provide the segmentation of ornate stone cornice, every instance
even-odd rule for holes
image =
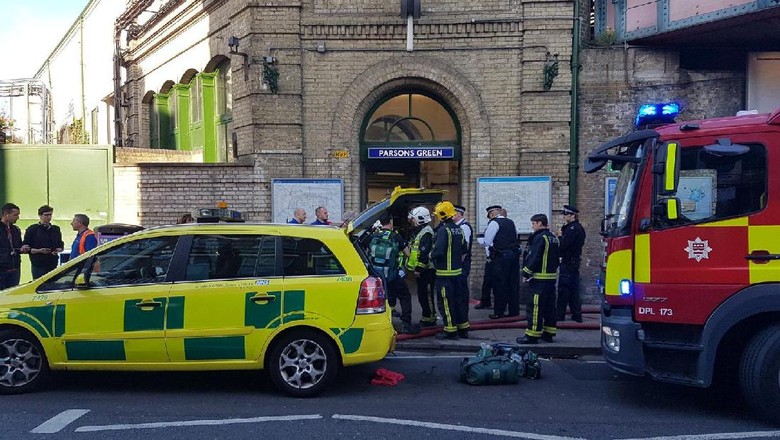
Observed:
[[[416,38],[423,38],[427,36],[444,37],[464,37],[472,35],[515,36],[523,31],[522,19],[512,19],[510,20],[488,21],[475,21],[440,23],[431,23],[415,24],[414,29]],[[302,39],[363,39],[367,37],[385,37],[390,38],[406,36],[406,23],[359,23],[355,24],[305,24],[301,26]]]

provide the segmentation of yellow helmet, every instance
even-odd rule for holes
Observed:
[[[451,218],[455,215],[455,209],[453,204],[449,201],[442,201],[436,205],[435,210],[435,214],[442,220],[446,219]]]

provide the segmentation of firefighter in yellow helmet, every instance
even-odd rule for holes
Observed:
[[[452,203],[448,201],[442,201],[434,209],[436,215],[442,222],[436,232],[431,257],[436,274],[434,288],[439,309],[443,316],[444,332],[435,336],[440,339],[447,339],[468,338],[469,321],[466,314],[468,301],[466,294],[460,286],[459,277],[462,271],[462,264],[467,248],[463,230],[453,220],[455,209]]]

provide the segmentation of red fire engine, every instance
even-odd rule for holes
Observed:
[[[771,113],[684,122],[636,131],[601,145],[588,156],[584,170],[591,174],[608,164],[620,172],[610,210],[602,225],[605,259],[603,267],[602,351],[611,368],[634,375],[648,375],[656,380],[700,387],[710,387],[714,378],[737,381],[748,404],[764,417],[780,423],[780,108]]]

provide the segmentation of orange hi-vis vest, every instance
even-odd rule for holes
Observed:
[[[86,238],[89,236],[93,236],[96,234],[91,230],[89,229],[85,230],[85,231],[80,238],[79,243],[79,255],[81,255],[85,253],[85,248]]]

